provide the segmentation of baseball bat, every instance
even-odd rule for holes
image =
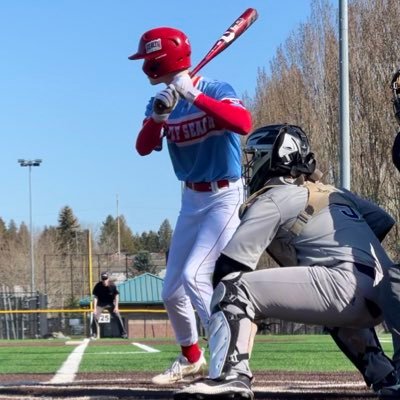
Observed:
[[[215,57],[222,52],[227,48],[250,27],[258,18],[258,14],[256,10],[252,8],[248,8],[242,15],[238,17],[235,21],[224,33],[215,43],[210,50],[196,66],[189,73],[192,77]]]
[[[227,48],[239,37],[257,20],[258,16],[256,9],[252,8],[248,8],[245,12],[238,17],[235,21],[223,34],[215,43],[206,55],[201,60],[188,74],[192,77],[197,73],[207,64],[219,54]],[[154,107],[158,107],[157,108],[161,114],[165,107],[161,101],[156,101]]]

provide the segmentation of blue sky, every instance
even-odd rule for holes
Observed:
[[[147,100],[163,86],[151,86],[142,71],[140,61],[130,61],[126,58],[136,51],[139,38],[144,31],[160,26],[171,26],[183,30],[191,40],[193,65],[197,64],[218,38],[247,7],[257,8],[259,18],[242,37],[203,69],[201,75],[228,81],[240,95],[254,93],[258,68],[267,68],[278,46],[283,43],[290,33],[309,17],[311,0],[205,0],[198,2],[186,2],[179,0],[145,2],[141,0],[1,0],[0,5],[0,46],[2,54],[0,66],[0,184],[2,189],[0,199],[0,216],[7,224],[12,219],[18,224],[23,221],[29,225],[29,172],[17,163],[17,159],[43,159],[42,166],[32,168],[33,227],[37,230],[56,224],[60,209],[67,205],[72,208],[82,227],[90,227],[96,233],[107,215],[117,216],[117,196],[119,213],[123,214],[134,234],[157,229],[166,217],[174,226],[179,211],[181,187],[172,170],[167,150],[141,158],[134,149],[134,142],[141,125]]]

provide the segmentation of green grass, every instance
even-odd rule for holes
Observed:
[[[329,335],[293,335],[271,336],[256,337],[251,362],[252,371],[278,370],[285,371],[316,372],[356,371],[352,365],[337,347]],[[169,340],[134,339],[137,341],[160,350],[158,353],[146,353],[137,347],[131,344],[132,340],[116,343],[111,339],[102,339],[95,342],[90,342],[80,365],[80,372],[131,372],[138,371],[157,372],[162,371],[171,364],[178,354],[180,348]],[[75,347],[70,345],[56,346],[46,346],[46,341],[41,345],[29,346],[30,341],[9,341],[11,345],[6,347],[7,341],[0,341],[0,373],[55,373]],[[392,356],[392,348],[391,343],[382,342],[386,354]],[[389,340],[390,335],[383,336]],[[204,341],[202,345],[207,345]]]
[[[145,343],[151,347],[159,349],[160,353],[145,353],[137,347],[131,344],[127,345],[109,346],[93,346],[88,348],[80,366],[80,372],[105,372],[110,371],[117,372],[140,371],[160,371],[165,369],[177,357],[179,350],[178,346],[171,344],[154,345],[150,342],[134,339],[138,342]],[[112,354],[114,352],[122,353],[124,354]],[[103,353],[111,352],[107,355]]]
[[[60,367],[70,353],[76,347],[72,346],[63,346],[51,347],[34,345],[36,346],[29,346],[29,341],[10,341],[9,340],[10,346],[0,346],[0,373],[4,374],[7,373],[55,373]],[[7,341],[0,341],[2,345]],[[16,342],[20,345],[15,346]]]
[[[265,339],[259,338],[255,343],[251,361],[251,368],[255,371],[275,370],[288,371],[315,372],[354,371],[354,367],[344,354],[340,351],[329,335],[300,335],[296,336],[266,336]],[[383,347],[388,356],[392,356],[392,345],[388,343],[382,343]],[[270,342],[268,338],[274,339]],[[389,339],[388,335],[384,337]],[[268,340],[266,343],[262,340]]]

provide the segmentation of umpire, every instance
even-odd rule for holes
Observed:
[[[118,323],[121,337],[123,338],[127,338],[127,334],[120,315],[118,306],[119,304],[119,292],[117,288],[110,280],[107,272],[103,272],[101,275],[101,279],[95,286],[92,293],[94,297],[94,311],[92,323],[92,339],[96,339],[99,332],[99,326],[98,324],[99,318],[104,309],[108,309],[111,315],[115,317]]]

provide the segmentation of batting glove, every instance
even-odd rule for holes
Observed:
[[[166,121],[176,105],[178,101],[178,97],[179,97],[178,93],[173,86],[169,85],[167,88],[157,93],[154,98],[153,106],[153,110],[152,117],[154,121],[160,123]]]
[[[193,103],[197,97],[201,92],[193,86],[193,83],[191,78],[187,72],[179,74],[174,78],[170,86],[174,86],[176,90],[182,98],[186,99],[188,102]]]

